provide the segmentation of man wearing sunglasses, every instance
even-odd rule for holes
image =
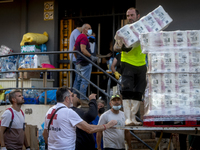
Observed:
[[[125,150],[125,144],[124,140],[126,140],[128,144],[129,150],[133,149],[131,147],[131,136],[129,131],[127,130],[112,129],[108,129],[106,130],[97,132],[97,138],[96,136],[97,144],[97,149],[100,150],[101,150],[101,139],[103,134],[103,146],[105,150]],[[120,111],[121,107],[122,100],[120,96],[119,95],[115,95],[111,97],[110,102],[111,109],[102,114],[100,117],[98,125],[102,125],[107,123],[111,120],[113,120],[113,119],[117,121],[117,125],[115,126],[125,126],[125,119],[124,112]]]
[[[123,97],[123,105],[125,116],[126,119],[125,124],[129,126],[135,125],[139,125],[143,124],[141,122],[137,122],[135,116],[138,111],[140,106],[140,102],[142,98],[142,96],[145,90],[146,84],[146,74],[147,70],[145,58],[146,58],[146,54],[143,54],[140,45],[136,47],[132,48],[126,48],[124,44],[123,44],[121,40],[116,40],[114,47],[114,50],[118,52],[122,51],[121,56],[121,60],[122,78],[121,85],[122,89],[121,93]],[[128,24],[131,24],[139,20],[140,16],[139,12],[135,7],[134,9],[133,7],[128,9],[126,13]]]

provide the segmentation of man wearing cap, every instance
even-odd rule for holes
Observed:
[[[103,134],[103,146],[105,150],[109,150],[113,149],[118,150],[125,150],[125,143],[124,141],[126,140],[128,144],[129,150],[131,150],[131,136],[129,131],[127,130],[112,129],[108,129],[103,131],[97,132],[97,138],[96,136],[97,144],[97,149],[100,150],[101,150],[101,139]],[[111,97],[110,102],[111,109],[110,109],[101,115],[99,121],[98,125],[102,125],[105,124],[111,120],[117,120],[117,125],[115,126],[125,126],[125,119],[124,112],[120,111],[121,107],[122,100],[119,95],[115,95]]]

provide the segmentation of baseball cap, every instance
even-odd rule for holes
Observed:
[[[120,99],[122,98],[118,95],[115,95],[111,96],[111,97],[110,101],[114,99],[115,98],[120,98]]]

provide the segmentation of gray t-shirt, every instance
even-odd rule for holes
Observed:
[[[73,48],[75,44],[75,42],[77,38],[81,33],[78,29],[74,29],[71,34],[70,36],[70,40],[69,51],[73,51]],[[74,55],[73,57],[73,61],[76,61],[76,59]],[[70,53],[70,58],[71,60],[71,55],[74,53]]]
[[[125,134],[124,130],[116,129],[107,129],[103,131],[103,140],[104,148],[108,148],[123,149],[125,148],[124,135]],[[125,119],[124,112],[120,111],[119,112],[118,114],[114,114],[110,109],[100,116],[100,117],[98,125],[106,124],[110,121],[113,120],[117,120],[117,122],[118,122],[116,126],[125,126]]]

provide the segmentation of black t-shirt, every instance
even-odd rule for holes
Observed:
[[[95,141],[93,135],[94,134],[89,134],[86,132],[82,130],[77,127],[76,130],[76,148],[74,149],[79,150],[86,150],[84,149],[90,150],[94,150],[95,148]],[[73,109],[82,119],[88,123],[92,122],[96,117],[98,115],[97,108],[96,100],[94,99],[95,100],[91,100],[88,105],[89,105],[89,110],[85,112],[85,111],[79,108],[73,107],[70,108]]]
[[[116,68],[117,67],[116,71],[120,73],[121,74],[122,73],[121,68],[121,53],[117,54],[115,57],[117,60]]]

